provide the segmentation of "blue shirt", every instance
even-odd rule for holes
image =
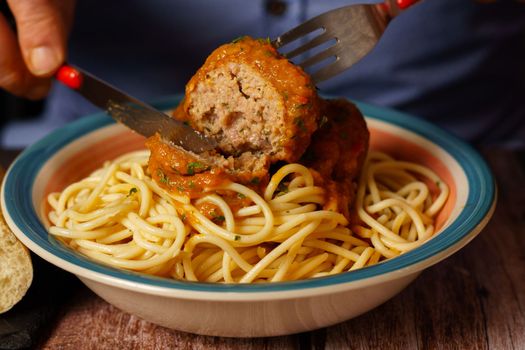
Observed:
[[[525,149],[525,4],[514,1],[499,1],[489,4],[468,0],[426,0],[412,7],[392,21],[375,49],[366,57],[340,76],[319,85],[321,93],[344,96],[370,103],[402,110],[438,124],[475,145],[495,145]],[[256,37],[275,37],[309,18],[328,10],[352,3],[347,1],[282,0],[284,12],[275,14],[268,10],[268,1],[225,0],[219,1],[200,0],[184,1],[155,0],[151,1],[129,0],[125,1],[79,0],[69,48],[69,61],[88,70],[139,98],[150,101],[163,96],[182,93],[185,84],[214,48],[241,35],[247,34]],[[9,126],[3,133],[3,145],[24,146],[68,121],[98,110],[79,96],[55,83],[39,123]]]

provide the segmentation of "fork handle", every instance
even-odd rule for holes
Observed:
[[[399,9],[402,10],[403,10],[409,7],[417,2],[419,0],[397,0],[396,3]]]
[[[397,16],[401,12],[406,9],[410,7],[418,2],[418,0],[386,0],[378,6],[381,12],[386,16],[388,20],[390,20]]]

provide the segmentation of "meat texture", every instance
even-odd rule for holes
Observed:
[[[271,163],[281,160],[289,162],[297,161],[309,144],[311,135],[316,130],[319,117],[320,100],[309,76],[299,67],[290,62],[278,53],[268,40],[256,40],[249,37],[244,37],[220,47],[214,51],[186,86],[185,98],[174,114],[175,118],[186,121],[197,130],[217,139],[221,154],[236,157],[244,153],[250,153],[255,156],[268,156]]]

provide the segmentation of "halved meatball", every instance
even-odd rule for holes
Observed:
[[[175,118],[188,122],[192,127],[208,136],[214,137],[218,141],[220,154],[237,157],[246,152],[250,152],[253,156],[268,155],[271,163],[281,160],[293,162],[299,159],[310,142],[310,136],[316,130],[319,117],[320,101],[315,88],[309,76],[299,67],[290,62],[278,53],[268,40],[257,40],[246,36],[217,48],[207,59],[205,63],[186,85],[185,98],[173,114]]]

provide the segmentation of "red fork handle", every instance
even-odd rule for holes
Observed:
[[[396,3],[399,9],[402,10],[403,10],[411,6],[417,2],[419,0],[396,0]]]
[[[382,3],[378,4],[377,9],[378,7],[380,13],[385,17],[387,22],[398,15],[399,13],[415,4],[419,2],[418,0],[386,0]]]

